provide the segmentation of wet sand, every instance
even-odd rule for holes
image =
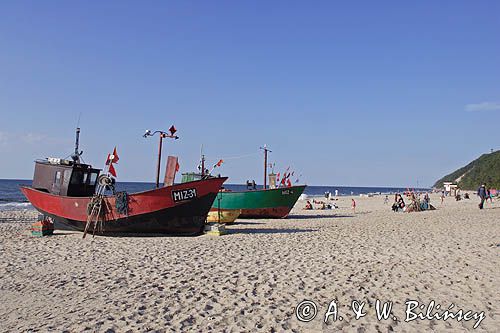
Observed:
[[[337,202],[339,209],[304,211],[304,201],[299,201],[287,220],[241,220],[227,228],[230,233],[221,237],[208,236],[190,237],[100,237],[81,239],[82,233],[58,233],[52,237],[34,238],[29,234],[30,219],[37,217],[35,212],[11,211],[0,214],[0,331],[79,331],[98,332],[191,331],[238,332],[242,331],[351,332],[376,332],[469,331],[477,320],[416,320],[405,322],[406,301],[413,300],[425,305],[434,300],[444,310],[454,303],[453,311],[484,312],[485,317],[475,332],[496,332],[500,326],[500,200],[479,211],[477,198],[457,202],[448,197],[442,206],[435,195],[430,202],[439,209],[417,213],[393,213],[381,196],[357,198],[356,214],[351,211],[351,197],[341,197]],[[304,300],[315,301],[317,308],[317,316],[311,322],[300,322],[296,317],[295,307]],[[377,321],[375,306],[377,300],[394,302],[390,319]],[[338,313],[344,320],[322,322],[329,303],[337,299]],[[357,320],[349,306],[353,300],[367,303],[362,309],[367,315]],[[310,314],[302,307],[298,310],[302,317]]]

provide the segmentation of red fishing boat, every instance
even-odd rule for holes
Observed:
[[[182,235],[199,235],[203,230],[207,215],[219,190],[227,177],[213,178],[161,187],[147,191],[129,194],[122,192],[114,192],[106,196],[104,189],[113,189],[114,179],[108,174],[99,175],[101,170],[80,162],[78,150],[78,137],[79,129],[77,129],[77,144],[72,160],[50,158],[36,161],[32,187],[22,186],[21,190],[34,207],[45,216],[51,218],[56,229],[86,231],[102,234],[133,233],[156,233]],[[113,163],[109,163],[110,169]]]

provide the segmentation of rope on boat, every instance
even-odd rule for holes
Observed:
[[[121,192],[116,192],[115,205],[116,208],[118,212],[119,213],[123,215],[128,215],[128,196],[127,192],[123,191]]]

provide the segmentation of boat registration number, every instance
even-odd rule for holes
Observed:
[[[172,191],[172,197],[174,202],[184,201],[185,200],[189,200],[193,199],[197,197],[197,193],[195,188],[190,189],[176,190]]]

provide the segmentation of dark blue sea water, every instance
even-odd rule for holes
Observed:
[[[33,209],[18,188],[22,185],[31,185],[31,180],[6,180],[0,179],[0,210],[24,209]],[[340,195],[354,195],[374,193],[391,193],[404,192],[407,188],[377,187],[357,187],[335,186],[307,186],[304,193],[310,196],[323,196],[327,192],[335,193],[337,189]],[[154,183],[130,182],[119,182],[117,185],[117,191],[126,191],[130,193],[147,190],[154,188]],[[246,185],[228,184],[223,185],[229,189],[235,191],[246,190]],[[427,189],[420,189],[424,191]]]

